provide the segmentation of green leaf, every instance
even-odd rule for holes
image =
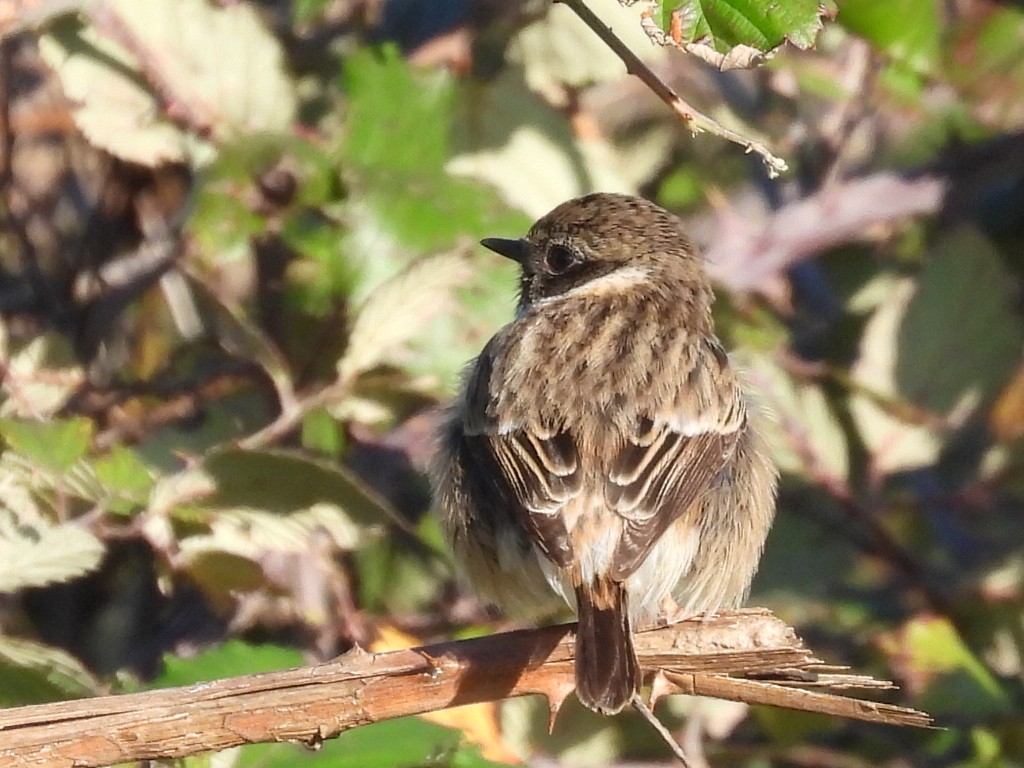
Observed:
[[[1012,370],[1024,338],[1020,317],[1013,311],[1013,281],[1002,262],[999,252],[974,229],[961,228],[945,233],[933,249],[916,281],[909,278],[899,282],[867,323],[852,374],[857,389],[851,400],[851,414],[878,470],[886,473],[934,463],[944,439],[944,432],[964,422],[983,403],[994,397]],[[904,414],[908,405],[945,421],[946,430]]]
[[[74,523],[68,523],[52,526],[41,523],[29,526],[0,507],[0,593],[16,591],[20,589],[62,582],[89,572],[98,567],[105,551],[103,543],[84,528]]]
[[[346,256],[359,266],[367,289],[393,274],[402,260],[396,258],[399,249],[436,250],[450,247],[466,232],[483,232],[507,218],[506,208],[492,190],[476,182],[452,177],[445,169],[449,159],[456,92],[453,76],[440,70],[427,71],[411,68],[396,48],[388,46],[378,50],[360,50],[345,61],[344,84],[350,103],[341,157],[352,180],[353,201],[348,216],[355,226],[346,248]]]
[[[333,462],[313,459],[288,451],[250,451],[235,449],[213,451],[206,459],[202,468],[214,482],[216,489],[204,502],[208,507],[247,508],[277,513],[292,513],[309,509],[324,503],[337,504],[351,520],[360,527],[375,528],[388,524],[403,527],[407,526],[396,511],[384,500],[368,488],[346,468]]]
[[[326,768],[366,768],[370,766],[428,766],[462,768],[495,768],[500,765],[483,758],[476,747],[463,744],[461,732],[438,725],[416,717],[404,717],[385,721],[352,729],[341,734],[337,739],[326,742],[316,754],[302,751],[293,745],[256,745],[245,748],[238,764],[239,768],[292,768],[298,765],[322,766]]]
[[[87,697],[101,692],[101,685],[85,667],[73,657],[64,651],[28,640],[0,635],[0,706],[7,707]]]
[[[55,472],[66,472],[78,461],[84,457],[89,448],[93,432],[92,423],[83,417],[49,422],[8,419],[0,419],[0,436],[15,451]]]
[[[907,685],[919,693],[916,704],[937,717],[946,714],[958,716],[981,717],[1006,714],[1013,708],[1010,698],[990,672],[964,643],[948,619],[932,616],[912,619],[896,632],[883,636],[880,640],[882,647]]]
[[[145,688],[164,688],[181,686],[230,677],[300,667],[305,663],[302,655],[298,650],[274,645],[254,645],[238,640],[231,640],[216,647],[202,652],[192,657],[184,658],[169,654],[164,656],[164,668],[162,673],[147,684]]]
[[[788,41],[800,49],[811,48],[822,26],[822,16],[834,10],[818,0],[778,0],[770,3],[757,0],[660,0],[655,7],[654,17],[659,26],[677,43],[722,69],[753,66],[763,61],[763,56]]]
[[[938,63],[942,31],[942,17],[937,0],[888,0],[882,3],[875,0],[843,0],[837,21],[851,31],[867,39],[876,48],[911,70],[923,74],[932,73]]]
[[[155,481],[152,471],[138,456],[135,452],[121,445],[115,445],[108,454],[95,460],[93,466],[96,477],[110,495],[107,505],[111,510],[121,513],[127,513],[144,504],[147,500]]]

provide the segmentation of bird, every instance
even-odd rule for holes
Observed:
[[[520,265],[519,297],[514,319],[498,331],[465,369],[459,392],[441,419],[431,473],[442,531],[471,585],[486,599],[512,614],[538,618],[558,603],[574,609],[578,621],[574,647],[576,694],[585,707],[608,716],[636,700],[643,679],[631,636],[634,629],[660,619],[707,615],[739,606],[746,598],[775,514],[777,471],[759,427],[762,413],[716,334],[711,311],[714,296],[701,259],[677,216],[641,197],[598,192],[564,202],[539,219],[522,238],[487,238],[480,244]]]

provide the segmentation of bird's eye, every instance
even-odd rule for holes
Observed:
[[[570,269],[576,262],[576,257],[573,251],[563,245],[556,244],[551,246],[547,251],[546,256],[546,265],[549,272],[554,275],[558,275],[563,273]]]

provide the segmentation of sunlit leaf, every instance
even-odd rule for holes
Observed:
[[[782,470],[805,476],[816,477],[823,475],[843,481],[847,480],[849,468],[848,441],[834,410],[820,385],[796,380],[766,354],[739,353],[735,356],[739,367],[750,386],[753,408],[763,412],[756,415],[758,424],[772,446],[772,453]]]
[[[91,421],[83,418],[65,420],[39,421],[4,419],[0,420],[0,437],[14,450],[56,472],[63,472],[68,470],[79,460],[84,457],[89,447],[93,430]]]
[[[0,593],[65,581],[89,572],[98,567],[105,550],[103,543],[84,528],[73,523],[50,526],[42,524],[27,526],[0,507]]]
[[[199,137],[224,141],[241,134],[287,131],[294,119],[295,93],[285,72],[281,46],[264,26],[255,9],[247,4],[216,5],[202,0],[98,0],[87,7],[92,23],[86,27],[71,21],[59,22],[41,42],[41,52],[59,76],[67,96],[76,106],[73,113],[78,126],[92,143],[122,158],[146,165],[185,160]]]
[[[993,246],[973,230],[959,229],[946,233],[933,250],[917,280],[903,279],[869,320],[862,338],[859,357],[851,372],[861,391],[854,392],[850,410],[879,471],[888,472],[934,463],[943,442],[943,429],[930,421],[942,420],[950,429],[963,421],[982,403],[995,396],[1011,372],[1024,339],[1019,316],[1013,310],[1012,281]]]
[[[98,680],[76,659],[66,652],[34,641],[4,635],[0,635],[0,706],[7,707],[87,697],[99,693],[102,687]]]
[[[346,382],[390,359],[409,341],[416,336],[433,317],[450,305],[454,289],[469,278],[469,262],[465,251],[454,251],[421,259],[375,290],[360,309],[352,327],[348,348],[338,365],[339,378]]]
[[[843,0],[837,22],[869,40],[874,46],[912,70],[923,73],[932,72],[938,61],[942,31],[941,14],[936,0],[891,0],[881,3],[870,0]]]
[[[92,463],[97,480],[110,495],[114,511],[126,512],[131,510],[132,506],[144,504],[154,483],[153,472],[138,456],[135,452],[121,445],[115,445],[107,455],[98,458]]]
[[[657,0],[652,17],[672,41],[722,69],[756,66],[767,54],[787,41],[801,49],[812,47],[823,24],[822,16],[834,14],[834,3],[817,0],[778,0],[770,3],[746,0]]]

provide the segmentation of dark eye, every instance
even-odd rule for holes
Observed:
[[[573,251],[563,245],[556,244],[549,247],[546,256],[546,265],[549,272],[554,275],[558,275],[563,273],[570,269],[576,262],[576,257]]]

